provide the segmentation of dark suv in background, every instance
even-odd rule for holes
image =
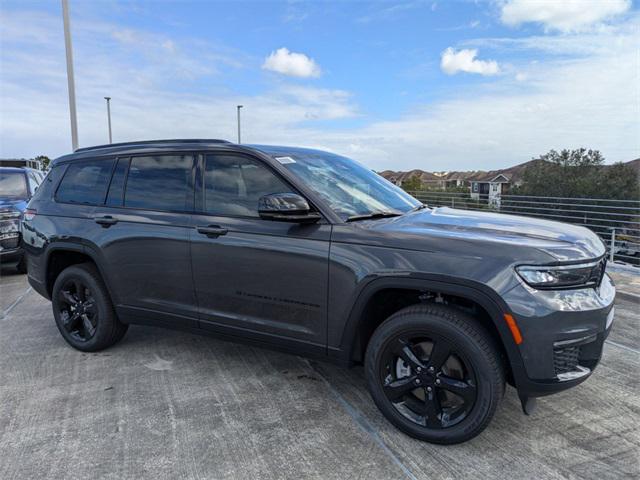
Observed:
[[[23,214],[29,200],[33,196],[44,176],[43,172],[31,168],[11,167],[0,167],[0,266],[14,266],[22,273],[26,272],[26,267],[21,246],[21,223]]]
[[[563,390],[585,381],[597,364],[613,319],[614,286],[605,272],[605,247],[592,231],[572,225],[515,216],[426,206],[373,172],[348,158],[321,151],[287,147],[238,145],[216,140],[175,140],[132,143],[86,148],[55,160],[48,176],[25,211],[23,228],[30,284],[52,302],[56,325],[67,343],[82,351],[97,351],[121,340],[129,324],[153,324],[215,335],[333,361],[346,365],[363,362],[372,398],[389,421],[411,436],[437,443],[459,443],[480,433],[490,421],[508,383],[517,389],[525,411],[531,410],[534,398]]]

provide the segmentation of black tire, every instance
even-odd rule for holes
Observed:
[[[128,325],[121,323],[117,317],[107,290],[101,277],[93,264],[85,263],[71,266],[62,271],[56,279],[52,292],[52,305],[56,324],[63,338],[73,347],[81,351],[94,352],[110,347],[122,339],[128,329]]]
[[[463,442],[480,434],[490,422],[505,391],[505,375],[498,349],[489,334],[470,316],[453,308],[434,304],[422,304],[405,308],[392,315],[376,329],[368,344],[365,360],[365,369],[369,389],[375,403],[387,419],[399,429],[412,437],[433,443],[452,444]],[[439,364],[437,357],[444,358],[440,367],[431,367]],[[394,352],[400,352],[394,359]],[[425,347],[431,350],[426,354]]]
[[[18,273],[22,274],[26,274],[27,272],[27,268],[26,257],[23,255],[20,260],[16,266],[16,269]]]

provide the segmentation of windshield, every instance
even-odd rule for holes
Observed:
[[[15,171],[10,171],[8,172],[0,172],[0,197],[21,198],[28,198],[26,181],[24,173]]]
[[[298,152],[287,155],[274,155],[275,159],[302,180],[312,189],[340,216],[345,220],[351,217],[381,213],[394,213],[401,214],[409,211],[421,205],[419,201],[385,179],[357,162],[348,158],[324,152]]]

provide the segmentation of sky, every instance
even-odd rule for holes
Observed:
[[[377,170],[485,170],[512,166],[554,149],[585,147],[602,151],[608,163],[640,158],[640,8],[631,0],[440,0],[309,2],[101,1],[69,0],[72,31],[80,147],[108,143],[105,97],[110,95],[114,142],[162,138],[221,138],[236,141],[236,105],[242,104],[242,143],[281,144],[319,148],[352,157]],[[61,3],[57,1],[0,0],[0,158],[58,156],[71,151],[67,82]]]

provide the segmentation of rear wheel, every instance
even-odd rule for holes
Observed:
[[[105,286],[98,272],[92,264],[86,263],[69,267],[61,272],[55,282],[52,293],[52,302],[54,315],[57,327],[65,340],[74,348],[84,351],[98,351],[117,343],[126,333],[128,326],[119,322]]]
[[[489,423],[504,392],[504,374],[498,351],[488,333],[470,317],[454,309],[438,305],[419,305],[406,308],[393,315],[375,330],[367,348],[365,366],[369,389],[375,402],[387,419],[402,431],[414,437],[434,443],[449,444],[463,442],[478,435]]]

